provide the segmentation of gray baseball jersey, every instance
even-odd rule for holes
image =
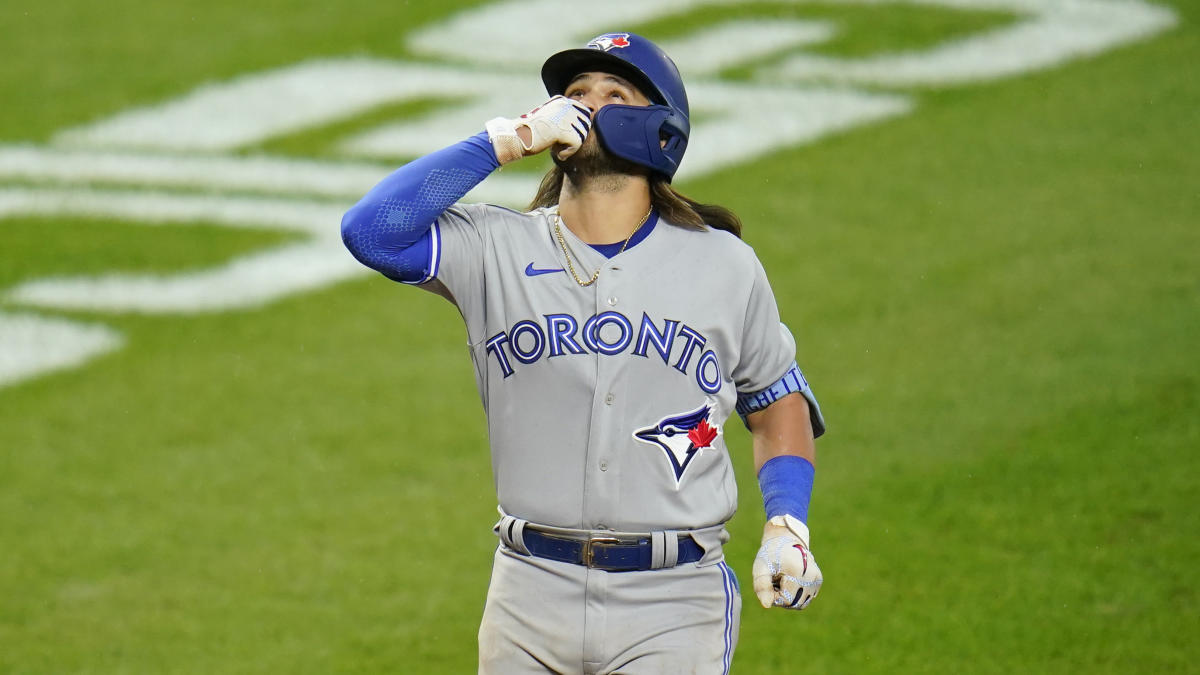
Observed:
[[[489,205],[456,205],[442,214],[434,228],[434,289],[449,296],[464,317],[479,391],[487,416],[495,483],[500,506],[506,513],[537,523],[560,527],[635,532],[700,528],[726,522],[737,508],[736,482],[722,432],[739,392],[757,392],[776,382],[795,361],[795,341],[780,321],[777,306],[763,269],[751,248],[729,233],[712,229],[692,230],[661,222],[637,245],[609,259],[575,237],[565,225],[559,229],[583,279],[600,269],[596,283],[584,288],[566,271],[567,261],[555,233],[556,208],[521,213]]]

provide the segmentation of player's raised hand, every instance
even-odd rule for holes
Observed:
[[[799,610],[804,609],[819,593],[823,578],[808,545],[809,533],[807,526],[792,516],[785,515],[772,517],[765,526],[762,542],[752,568],[754,590],[763,608],[775,606]]]
[[[486,122],[486,129],[501,165],[538,153],[555,146],[558,159],[566,159],[576,152],[585,139],[591,127],[591,114],[588,107],[559,95],[515,119],[498,117]]]

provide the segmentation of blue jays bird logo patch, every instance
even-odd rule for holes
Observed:
[[[627,33],[617,33],[615,34],[607,34],[599,36],[589,42],[586,46],[591,48],[598,49],[607,52],[614,48],[623,48],[630,45],[630,35]]]
[[[637,440],[654,445],[663,450],[671,466],[677,487],[681,482],[686,469],[700,450],[713,447],[713,443],[720,434],[720,429],[710,423],[711,405],[704,405],[696,410],[663,418],[656,425],[637,430],[633,435]]]

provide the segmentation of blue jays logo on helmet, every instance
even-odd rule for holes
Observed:
[[[606,52],[614,48],[623,48],[630,45],[630,34],[626,33],[612,33],[598,36],[587,43],[587,47],[598,49]]]
[[[685,88],[677,66],[663,50],[648,39],[632,33],[607,33],[590,40],[585,48],[566,50],[553,55],[543,64],[541,76],[550,95],[563,95],[571,81],[580,73],[593,71],[610,73],[624,78],[638,88],[653,104],[648,106],[610,104],[603,107],[595,114],[593,127],[601,144],[614,155],[648,168],[669,181],[676,172],[686,149],[690,133],[689,106]]]
[[[705,448],[711,448],[714,441],[720,433],[719,429],[710,423],[711,406],[705,405],[696,410],[663,418],[656,425],[637,430],[633,435],[637,440],[654,445],[663,450],[671,466],[676,483],[678,487],[688,466],[699,451]]]

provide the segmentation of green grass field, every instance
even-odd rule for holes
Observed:
[[[1155,0],[1176,10],[1180,24],[1156,37],[1033,74],[964,86],[903,89],[917,104],[912,112],[680,185],[683,192],[739,211],[800,345],[800,362],[822,401],[831,431],[818,442],[819,469],[810,522],[826,585],[811,609],[799,614],[759,610],[748,587],[762,517],[746,432],[735,419],[726,428],[743,489],[727,555],[746,592],[735,673],[1126,673],[1195,672],[1200,603],[1194,580],[1200,545],[1200,148],[1200,2]],[[483,418],[456,309],[436,297],[365,276],[251,309],[188,316],[35,309],[0,293],[0,309],[106,324],[126,337],[124,348],[77,367],[0,388],[0,673],[463,673],[475,669],[475,635],[488,581],[495,509]],[[0,5],[0,144],[43,144],[58,130],[184,94],[203,83],[319,56],[360,55],[406,58],[405,34],[471,3],[145,3],[67,1]],[[199,268],[291,238],[276,231],[132,223],[106,218],[11,216],[0,219],[0,289],[51,275]],[[853,55],[922,46],[1009,22],[1009,16],[914,8],[754,3],[753,10],[845,22],[827,53]],[[328,130],[279,138],[270,152],[328,157]]]

